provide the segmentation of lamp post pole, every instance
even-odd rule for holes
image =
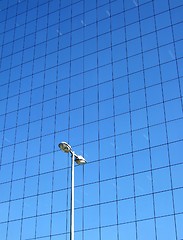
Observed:
[[[72,160],[71,169],[71,205],[70,220],[70,240],[74,240],[74,169],[75,171],[74,166],[75,157],[74,152],[71,152],[71,162]]]
[[[58,145],[61,150],[66,153],[71,153],[71,200],[70,217],[70,240],[74,240],[74,169],[75,161],[78,165],[82,165],[86,163],[86,161],[82,156],[78,155],[76,155],[74,151],[73,152],[71,147],[68,143],[64,142],[62,142]]]

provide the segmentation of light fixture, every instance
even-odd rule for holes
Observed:
[[[86,160],[80,155],[75,155],[75,162],[79,165],[81,165],[86,163]]]
[[[60,142],[62,143],[59,143],[58,147],[59,145],[59,147],[63,152],[68,153],[72,151],[71,147],[68,143],[64,142]]]
[[[73,152],[71,147],[68,143],[64,142],[60,142],[62,143],[58,143],[60,144],[58,145],[61,150],[66,153],[71,153],[73,155],[74,159],[75,162],[79,165],[85,164],[86,162],[86,160],[81,155],[77,155]]]

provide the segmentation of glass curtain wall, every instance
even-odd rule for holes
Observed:
[[[117,240],[183,240],[183,151],[183,14],[183,2],[178,0],[11,0],[0,0],[0,240],[32,240],[36,239],[53,240],[68,240],[70,233],[70,210],[71,162],[70,157],[59,150],[58,145],[61,141],[66,141],[72,146],[75,152],[84,156],[88,163],[84,166],[75,166],[75,240],[102,240],[106,239]]]

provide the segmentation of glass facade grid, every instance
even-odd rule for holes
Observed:
[[[60,141],[67,141],[78,154],[84,155],[88,162],[84,167],[76,166],[75,173],[75,239],[127,239],[131,240],[156,239],[182,239],[183,235],[181,222],[183,214],[182,202],[183,198],[183,183],[182,179],[183,163],[181,156],[183,141],[183,118],[182,43],[183,39],[182,28],[183,21],[182,16],[183,3],[177,0],[155,1],[149,0],[94,0],[35,0],[1,0],[0,6],[0,127],[0,238],[7,240],[17,239],[26,240],[41,239],[52,240],[69,239],[70,226],[70,158],[59,151],[57,146]]]

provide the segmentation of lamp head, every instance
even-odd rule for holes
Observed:
[[[66,153],[71,153],[74,158],[75,162],[79,165],[82,165],[86,163],[86,160],[81,155],[77,155],[73,152],[71,147],[68,143],[64,142],[60,142],[62,143],[58,143],[60,144],[58,145],[61,150]]]
[[[75,155],[75,161],[78,165],[82,165],[86,163],[86,160],[84,159],[85,158],[79,155]]]
[[[68,143],[64,142],[60,142],[62,143],[59,143],[58,147],[59,145],[59,147],[63,152],[67,153],[71,152],[72,148],[71,147]]]

